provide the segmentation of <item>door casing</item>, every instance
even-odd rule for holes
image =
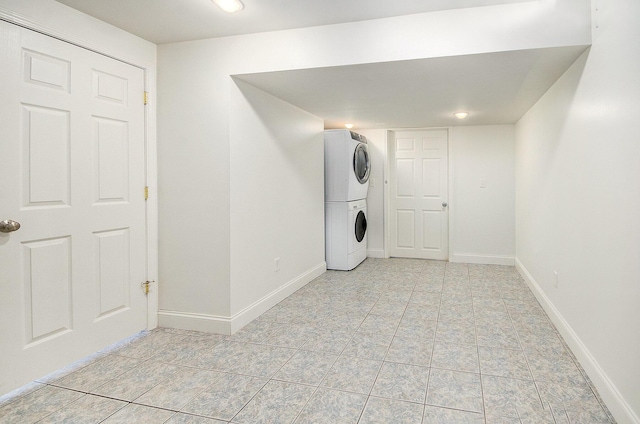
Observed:
[[[395,139],[395,133],[401,131],[417,131],[440,130],[447,130],[449,135],[447,146],[447,162],[448,172],[447,176],[448,180],[447,188],[448,206],[447,208],[449,213],[448,224],[448,262],[452,257],[453,248],[451,236],[454,224],[453,217],[451,210],[455,207],[452,194],[453,168],[451,161],[451,136],[453,127],[423,127],[419,128],[391,128],[387,130],[386,135],[385,155],[384,162],[384,172],[383,204],[384,212],[383,218],[384,258],[390,258],[390,218],[391,214],[390,189],[389,178],[391,170],[389,160],[390,156],[390,150],[394,144],[391,141]]]

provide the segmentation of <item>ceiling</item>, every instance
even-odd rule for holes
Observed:
[[[528,0],[313,0],[242,0],[245,5],[244,11],[233,14],[225,13],[209,0],[55,0],[154,43],[159,44],[227,36],[367,20],[443,10],[532,1]]]
[[[415,128],[437,126],[504,124],[516,122],[568,68],[588,46],[577,46],[426,59],[239,75],[233,76],[324,119],[326,128],[339,128],[348,122],[355,124],[356,128]],[[365,20],[442,10],[522,2],[533,0],[244,0],[245,10],[235,14],[226,14],[209,0],[55,0],[157,44]],[[457,111],[468,111],[470,116],[461,122],[452,116]]]
[[[381,63],[240,75],[235,77],[325,119],[325,128],[343,128],[345,123],[352,123],[361,128],[412,128],[438,126],[503,124],[515,123],[547,90],[585,50],[585,46],[540,49]],[[452,116],[456,111],[469,111],[469,115],[463,122]]]

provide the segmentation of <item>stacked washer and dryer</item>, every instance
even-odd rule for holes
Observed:
[[[328,130],[324,132],[325,160],[325,244],[327,269],[340,270],[352,270],[366,258],[367,234],[367,220],[366,199],[369,185],[370,161],[366,137],[349,130]]]

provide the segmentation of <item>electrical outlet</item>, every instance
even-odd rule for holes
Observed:
[[[487,185],[486,178],[481,178],[480,181],[480,188],[486,188],[486,183]]]
[[[559,276],[558,272],[554,270],[553,272],[554,274],[554,279],[553,284],[555,288],[558,288],[559,282]]]
[[[279,269],[280,258],[278,257],[279,258],[274,258],[274,272],[275,272],[279,271],[280,267]]]

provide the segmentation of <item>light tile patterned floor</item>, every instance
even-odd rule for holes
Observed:
[[[23,388],[20,392],[0,399],[0,423],[202,423],[379,423],[578,424],[615,422],[574,358],[514,267],[457,264],[407,259],[368,259],[352,272],[328,271],[231,337],[168,329],[143,333]]]

